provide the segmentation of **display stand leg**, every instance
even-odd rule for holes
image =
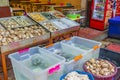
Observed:
[[[49,44],[53,44],[53,39],[52,36],[49,40]]]
[[[79,36],[79,34],[80,28],[76,33],[77,36]]]
[[[6,64],[6,58],[4,54],[1,54],[2,62],[3,71],[4,75],[4,80],[8,80],[8,76]]]
[[[2,77],[0,75],[0,80],[2,80]]]

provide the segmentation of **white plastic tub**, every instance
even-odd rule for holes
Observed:
[[[73,37],[72,37],[68,39],[62,41],[61,43],[65,46],[66,50],[70,50],[74,48],[79,51],[79,50],[82,51],[86,52],[88,55],[88,57],[94,58],[98,58],[99,56],[99,52],[101,44],[101,43],[96,41],[83,38],[75,36]],[[91,55],[91,56],[90,57],[90,55]]]
[[[34,47],[32,48],[23,50],[9,55],[9,59],[10,58],[12,63],[15,76],[16,80],[59,80],[60,77],[63,73],[63,67],[62,63],[63,65],[65,61],[65,59],[57,55],[49,53],[49,55],[45,53],[48,53],[42,50],[38,47]]]
[[[64,47],[63,50],[65,50],[69,52],[73,51],[73,50],[77,53],[81,54],[81,52],[86,54],[82,54],[83,58],[82,56],[82,59],[80,59],[78,65],[77,64],[77,69],[82,70],[83,70],[83,65],[84,63],[92,58],[98,58],[99,56],[99,54],[101,43],[99,42],[87,39],[78,37],[75,36],[75,37],[70,38],[62,41],[61,43]]]
[[[82,70],[84,69],[82,67],[84,62],[88,60],[83,60],[85,59],[84,56],[88,53],[83,52],[85,51],[80,50],[76,50],[76,48],[68,48],[70,47],[66,48],[66,46],[65,46],[61,43],[54,43],[56,44],[49,45],[43,48],[43,49],[48,51],[54,54],[56,54],[65,58],[66,60],[65,64],[64,65],[64,73],[65,73],[75,70],[79,70],[77,69]]]

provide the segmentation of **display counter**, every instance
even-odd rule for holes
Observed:
[[[34,13],[28,13],[28,15],[26,16],[18,16],[14,17],[0,18],[0,30],[4,31],[0,33],[1,40],[0,41],[0,45],[2,60],[2,64],[4,76],[4,80],[8,80],[7,66],[6,62],[6,58],[5,56],[14,52],[27,48],[32,47],[37,45],[41,45],[40,46],[49,44],[53,43],[57,36],[58,38],[66,36],[66,34],[70,34],[72,36],[71,34],[74,32],[79,32],[80,25],[74,21],[67,19],[62,13],[58,12],[57,13],[57,15],[54,15],[56,12],[52,11],[54,12],[50,12]],[[58,41],[58,40],[59,39],[55,40]]]

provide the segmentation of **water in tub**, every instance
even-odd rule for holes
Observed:
[[[40,54],[35,54],[37,55],[33,55],[31,58],[31,59],[26,60],[25,63],[25,64],[29,69],[34,71],[35,72],[39,72],[46,69],[47,68],[55,64],[53,63],[55,62],[52,62],[48,59],[46,58],[45,60],[44,57],[40,56],[38,55]]]
[[[66,62],[70,61],[71,60],[75,57],[75,55],[69,54],[63,51],[62,52],[62,48],[61,50],[59,49],[48,49],[52,52],[54,52],[54,53],[63,57],[66,58]]]
[[[69,44],[75,47],[77,47],[81,49],[88,50],[90,50],[90,47],[84,45],[71,42],[69,42]]]

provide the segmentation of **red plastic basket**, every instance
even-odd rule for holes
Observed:
[[[114,66],[115,70],[115,71],[112,75],[106,76],[98,76],[94,74],[93,75],[95,80],[113,80],[114,77],[117,73],[117,68],[114,64],[109,61],[107,62],[109,62]],[[86,61],[83,66],[84,70],[84,71],[88,72],[92,74],[92,73],[87,70],[85,64],[86,66]],[[98,60],[100,60],[99,58]]]

